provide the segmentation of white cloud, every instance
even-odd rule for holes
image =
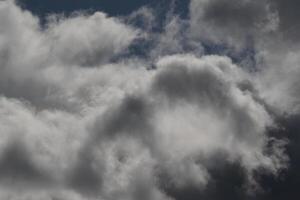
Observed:
[[[33,103],[42,108],[49,107],[63,108],[67,110],[77,110],[81,105],[73,96],[73,84],[77,85],[78,81],[85,82],[81,79],[94,79],[92,76],[99,71],[95,69],[86,70],[80,69],[81,65],[95,66],[101,68],[101,63],[108,61],[108,59],[126,49],[137,35],[138,31],[122,23],[114,18],[108,18],[102,13],[96,13],[91,16],[80,15],[76,17],[64,19],[58,19],[58,22],[52,21],[47,29],[43,30],[39,27],[38,19],[30,14],[29,12],[20,10],[12,1],[5,1],[0,4],[1,21],[0,42],[0,55],[1,59],[0,80],[1,85],[0,92],[9,97],[23,98]]]
[[[47,31],[48,36],[51,41],[51,52],[58,60],[58,62],[62,62],[68,65],[96,66],[104,62],[106,62],[111,58],[127,48],[130,44],[138,35],[138,31],[122,23],[117,19],[108,17],[103,13],[97,12],[90,16],[79,15],[68,19],[59,19],[49,24],[49,28]]]
[[[199,157],[197,156],[211,157],[219,151],[226,152],[232,160],[237,160],[241,159],[243,166],[250,172],[260,166],[269,165],[273,162],[270,158],[263,153],[268,140],[264,134],[267,127],[272,126],[272,119],[262,105],[258,102],[256,102],[250,93],[246,91],[241,91],[238,87],[240,82],[246,80],[240,78],[244,76],[237,66],[233,65],[228,59],[222,57],[210,56],[199,59],[192,56],[182,56],[178,55],[164,58],[158,62],[159,72],[156,78],[155,87],[155,92],[163,96],[159,98],[159,107],[156,116],[155,124],[159,135],[159,142],[163,148],[162,153],[165,159],[175,159],[176,162],[181,159],[196,162]],[[201,169],[201,162],[197,173],[189,176],[195,178],[197,182],[205,182],[207,175],[205,170],[203,170],[203,176],[199,176]],[[183,171],[184,176],[188,176],[188,171]],[[180,172],[175,171],[175,174],[180,177]],[[175,169],[179,165],[174,165]]]
[[[163,34],[158,36],[159,43],[154,49],[157,69],[147,70],[146,62],[138,59],[124,59],[113,63],[109,60],[125,50],[140,35],[137,30],[115,18],[108,17],[102,13],[87,15],[80,14],[69,18],[53,17],[46,28],[41,28],[37,17],[17,7],[13,1],[1,1],[0,6],[0,33],[0,162],[0,174],[8,180],[0,183],[11,190],[0,191],[3,198],[10,197],[14,199],[104,199],[134,199],[164,200],[171,199],[161,187],[165,175],[176,189],[191,185],[203,189],[210,179],[207,161],[220,151],[227,155],[227,162],[239,162],[247,172],[250,180],[254,171],[261,167],[276,174],[279,169],[285,166],[285,157],[280,145],[274,146],[274,154],[268,156],[264,152],[269,140],[265,133],[268,127],[274,125],[273,120],[265,108],[250,91],[240,88],[244,82],[251,82],[250,75],[234,64],[228,57],[214,56],[197,57],[189,54],[177,54],[170,56],[164,56],[182,50],[180,41],[182,24],[179,18],[170,18]],[[144,10],[146,16],[151,22],[151,15]],[[251,14],[246,20],[254,21]],[[15,186],[11,182],[19,182]]]

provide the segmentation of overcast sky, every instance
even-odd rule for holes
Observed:
[[[300,55],[300,27],[298,23],[300,4],[297,0],[134,0],[1,0],[0,5],[0,199],[7,200],[227,200],[295,200],[299,198],[300,142]]]

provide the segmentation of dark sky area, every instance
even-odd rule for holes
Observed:
[[[69,13],[80,10],[102,11],[112,16],[125,15],[129,14],[134,11],[143,6],[150,6],[160,8],[164,7],[170,4],[171,0],[132,0],[128,1],[112,0],[42,0],[44,1],[36,0],[18,0],[19,4],[23,7],[30,10],[34,13],[38,15],[44,16],[45,14],[56,13]],[[176,4],[178,10],[185,14],[186,14],[189,0],[184,0],[182,1],[177,1]]]

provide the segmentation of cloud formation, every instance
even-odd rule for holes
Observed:
[[[284,98],[288,99],[281,109],[290,112],[299,93],[289,90],[297,80],[298,69],[295,64],[299,59],[291,53],[282,63],[295,71],[285,72],[278,64],[273,68],[267,67],[277,60],[268,45],[263,45],[259,36],[267,36],[285,26],[278,18],[289,18],[280,10],[276,11],[268,1],[254,1],[192,0],[190,6],[190,19],[182,19],[170,11],[161,32],[157,33],[152,29],[156,19],[150,9],[144,8],[126,17],[108,17],[105,13],[97,12],[92,14],[78,13],[70,16],[52,15],[44,26],[40,25],[39,19],[28,11],[20,9],[14,1],[0,1],[0,192],[0,197],[4,199],[105,200],[140,200],[169,200],[179,198],[174,194],[192,187],[202,192],[211,187],[211,183],[219,180],[218,170],[226,170],[228,165],[238,167],[245,190],[260,187],[255,177],[262,172],[276,175],[289,164],[284,149],[287,141],[269,135],[268,131],[278,125],[271,108]],[[261,74],[253,74],[233,62],[228,56],[206,55],[199,51],[202,42],[209,42],[241,48],[250,38],[254,38],[256,51],[263,57]],[[156,42],[146,58],[139,58],[139,55],[127,56],[132,46],[145,42]],[[283,76],[286,80],[277,84],[289,94],[275,92],[267,87]],[[143,16],[143,27],[136,27],[132,24],[137,16]],[[181,31],[188,26],[187,32]]]
[[[191,18],[190,22],[191,26],[191,36],[195,38],[199,38],[203,41],[209,41],[215,43],[223,43],[234,48],[240,48],[247,44],[249,39],[256,39],[256,37],[262,37],[264,33],[272,31],[276,29],[279,21],[276,10],[273,10],[268,0],[257,1],[257,0],[252,1],[244,0],[215,0],[211,1],[205,0],[192,0],[190,6],[190,12]]]
[[[260,91],[260,95],[271,105],[277,108],[279,112],[298,113],[298,86],[297,88],[299,68],[298,63],[299,43],[297,36],[299,27],[296,22],[297,16],[295,10],[299,8],[298,3],[294,1],[268,0],[258,1],[238,1],[232,0],[228,1],[218,0],[211,1],[199,0],[192,0],[190,4],[190,29],[189,31],[190,37],[207,45],[213,46],[212,49],[219,49],[222,55],[231,55],[252,71],[258,71],[254,84]]]

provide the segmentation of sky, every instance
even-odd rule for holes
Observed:
[[[300,56],[300,27],[298,23],[300,5],[297,0],[169,0],[160,1],[134,0],[110,0],[1,0],[0,5],[0,199],[9,200],[220,200],[296,200],[300,194],[298,187],[300,182],[299,126],[300,112]]]
[[[170,4],[171,0],[157,1],[159,0],[133,0],[128,2],[124,1],[110,0],[104,0],[100,1],[96,0],[89,0],[85,1],[79,0],[71,1],[73,0],[65,0],[61,1],[57,0],[46,0],[42,2],[37,0],[19,0],[18,2],[20,5],[36,14],[43,15],[51,13],[62,13],[60,12],[68,13],[79,10],[93,10],[102,11],[111,15],[124,15],[129,14],[134,11],[143,6],[154,6]],[[180,5],[181,12],[188,7],[188,0],[186,1],[177,2],[178,6]]]

